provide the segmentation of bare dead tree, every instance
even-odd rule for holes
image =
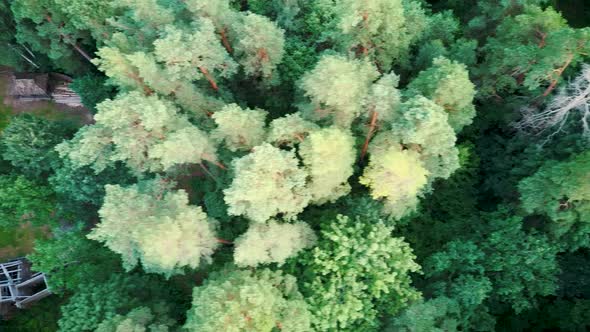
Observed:
[[[522,115],[522,119],[514,125],[517,129],[541,135],[550,131],[548,137],[550,138],[561,131],[570,118],[579,118],[583,131],[583,135],[590,140],[590,65],[584,64],[578,76],[559,91],[547,104],[543,110],[533,106],[529,106],[521,109]]]

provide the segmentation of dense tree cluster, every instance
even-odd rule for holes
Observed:
[[[570,25],[561,1],[531,0],[500,1],[414,0],[118,0],[0,0],[0,64],[28,71],[52,71],[74,76],[71,85],[94,118],[83,126],[41,115],[15,114],[0,132],[0,229],[12,230],[35,226],[42,231],[28,257],[34,270],[46,273],[56,310],[47,325],[63,331],[259,331],[440,331],[549,330],[582,331],[590,328],[590,192],[590,65],[590,28]],[[8,323],[29,319],[26,310]]]

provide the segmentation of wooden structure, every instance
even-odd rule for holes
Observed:
[[[50,295],[51,293],[47,285],[46,276],[42,273],[32,273],[30,269],[30,263],[23,258],[18,258],[8,262],[0,263],[0,307],[14,305],[18,308],[24,308],[28,305],[45,297]]]
[[[8,95],[13,98],[20,101],[31,101],[50,100],[49,89],[49,74],[43,74],[19,73],[15,73],[10,76]]]
[[[25,102],[51,100],[59,104],[64,104],[71,107],[83,107],[81,97],[68,87],[72,80],[71,78],[65,75],[56,73],[45,74],[25,73],[12,73],[9,80],[8,96],[16,101]]]

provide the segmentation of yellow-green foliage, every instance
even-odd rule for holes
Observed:
[[[208,262],[217,245],[213,224],[214,220],[209,219],[200,207],[188,205],[188,195],[183,190],[169,191],[170,185],[157,178],[151,182],[124,188],[117,185],[107,185],[104,203],[99,212],[101,221],[87,237],[102,242],[111,250],[121,255],[124,268],[131,271],[140,261],[147,272],[160,273],[166,276],[181,273],[184,267],[196,268],[203,262]]]
[[[208,160],[215,160],[215,149],[204,132],[193,126],[188,126],[170,134],[165,140],[153,146],[149,151],[149,157],[159,161],[165,171],[176,165],[192,163],[198,162],[198,158]]]
[[[473,99],[475,95],[475,86],[469,79],[469,74],[465,66],[461,64],[442,57],[434,59],[432,67],[419,73],[419,74],[411,83],[408,88],[416,93],[421,94],[430,99],[440,106],[442,106],[449,116],[448,121],[457,133],[465,126],[470,124],[475,114],[475,108],[473,104]]]
[[[298,292],[296,277],[279,272],[266,269],[256,271],[252,270],[232,270],[226,269],[210,275],[201,287],[194,287],[192,307],[188,312],[185,330],[193,332],[269,332],[279,330],[289,332],[307,332],[311,331],[310,323],[311,317],[306,303],[302,295]]]
[[[334,124],[346,128],[350,126],[353,120],[361,115],[363,111],[363,99],[368,93],[374,80],[379,76],[375,67],[367,61],[355,60],[349,60],[343,56],[329,55],[321,58],[313,70],[305,74],[300,84],[305,93],[305,96],[309,98],[310,104],[302,106],[307,117],[314,120],[319,120],[325,118],[330,118]]]
[[[312,122],[303,119],[299,113],[285,115],[284,117],[274,119],[269,126],[269,131],[267,139],[268,142],[278,145],[286,145],[293,146],[293,144],[302,142],[304,139],[310,132],[319,128],[317,125]]]
[[[448,122],[448,116],[441,106],[439,106],[432,101],[422,96],[415,96],[404,102],[401,106],[400,116],[395,119],[392,123],[392,131],[393,137],[411,149],[419,152],[424,167],[430,174],[431,179],[440,178],[448,178],[455,170],[459,168],[459,154],[458,150],[455,146],[456,138],[455,132]]]
[[[202,69],[206,69],[213,77],[230,77],[236,72],[237,66],[227,52],[219,42],[219,38],[211,21],[205,18],[200,20],[189,29],[183,30],[172,26],[166,27],[164,37],[154,42],[154,53],[157,60],[164,65],[166,77],[172,80],[186,80],[205,79]]]
[[[299,167],[299,163],[293,151],[283,151],[265,142],[265,144],[255,147],[253,152],[241,158],[233,160],[232,165],[235,173],[235,177],[229,188],[224,190],[225,202],[229,205],[228,214],[233,215],[242,215],[256,222],[263,222],[282,212],[288,218],[293,217],[302,211],[308,204],[311,197],[306,187],[306,172]]]
[[[268,112],[258,109],[242,109],[236,104],[230,104],[223,107],[223,109],[214,113],[212,117],[218,127],[212,133],[212,138],[225,143],[229,150],[233,151],[242,150],[248,150],[262,143],[265,137],[265,118]]]
[[[173,165],[188,163],[198,163],[204,160],[215,160],[215,148],[204,133],[190,123],[187,118],[179,114],[175,106],[171,103],[154,96],[145,97],[136,91],[126,94],[119,95],[115,100],[107,100],[97,105],[98,112],[95,117],[96,124],[82,128],[71,141],[60,144],[56,148],[62,158],[68,156],[76,167],[90,166],[99,172],[109,165],[117,161],[122,161],[130,168],[137,173],[149,171],[156,172],[170,169]]]
[[[413,211],[418,203],[418,197],[427,183],[427,178],[429,173],[423,166],[418,153],[411,150],[402,150],[400,145],[386,145],[382,147],[372,148],[369,164],[365,169],[363,174],[359,180],[360,183],[370,188],[371,196],[375,199],[384,199],[384,210],[390,214],[395,218],[401,218],[409,212]]]
[[[399,76],[392,72],[389,74],[383,75],[380,79],[371,86],[370,93],[365,99],[364,106],[367,111],[363,115],[367,118],[372,117],[372,111],[377,112],[377,118],[382,121],[389,122],[393,121],[397,111],[399,111],[399,107],[401,102],[401,98],[399,90],[397,88],[399,81]]]
[[[344,50],[361,54],[366,54],[373,60],[377,62],[382,69],[389,70],[392,64],[399,62],[403,63],[408,61],[408,55],[410,47],[421,35],[427,27],[427,18],[417,1],[405,0],[338,0],[336,4],[336,12],[339,18],[338,23],[338,31],[335,31],[334,36]]]
[[[323,228],[316,247],[302,255],[300,260],[304,269],[301,275],[303,288],[313,316],[313,328],[309,331],[380,331],[377,317],[382,313],[394,314],[420,297],[420,293],[411,286],[410,273],[420,271],[420,266],[414,261],[416,257],[409,245],[401,238],[392,236],[392,227],[385,226],[382,221],[366,220],[359,217],[353,218],[339,215]]]
[[[287,258],[294,256],[304,249],[313,246],[316,240],[316,237],[312,229],[304,222],[287,223],[279,223],[273,219],[265,223],[255,223],[251,225],[247,232],[241,235],[235,242],[234,262],[239,266],[256,266],[260,264],[277,263],[281,266]]]
[[[334,201],[350,192],[350,186],[347,179],[353,174],[353,165],[355,161],[354,139],[352,135],[348,130],[344,130],[337,127],[331,127],[311,132],[307,138],[300,144],[299,153],[310,176],[308,185],[312,198],[312,203],[321,204]]]
[[[280,28],[272,21],[265,17],[251,13],[243,14],[241,19],[234,24],[234,28],[236,36],[234,45],[235,51],[238,61],[243,67],[245,74],[251,76],[260,76],[264,78],[270,78],[276,67],[282,60],[284,52],[284,31]]]

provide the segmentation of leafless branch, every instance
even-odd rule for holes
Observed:
[[[571,81],[556,94],[552,98],[543,110],[536,107],[530,106],[521,109],[522,118],[519,122],[515,124],[515,128],[528,132],[532,132],[536,134],[545,134],[549,131],[551,131],[548,136],[551,137],[560,132],[570,118],[578,118],[581,123],[583,131],[583,135],[590,140],[590,65],[585,64],[580,73],[573,81]]]

